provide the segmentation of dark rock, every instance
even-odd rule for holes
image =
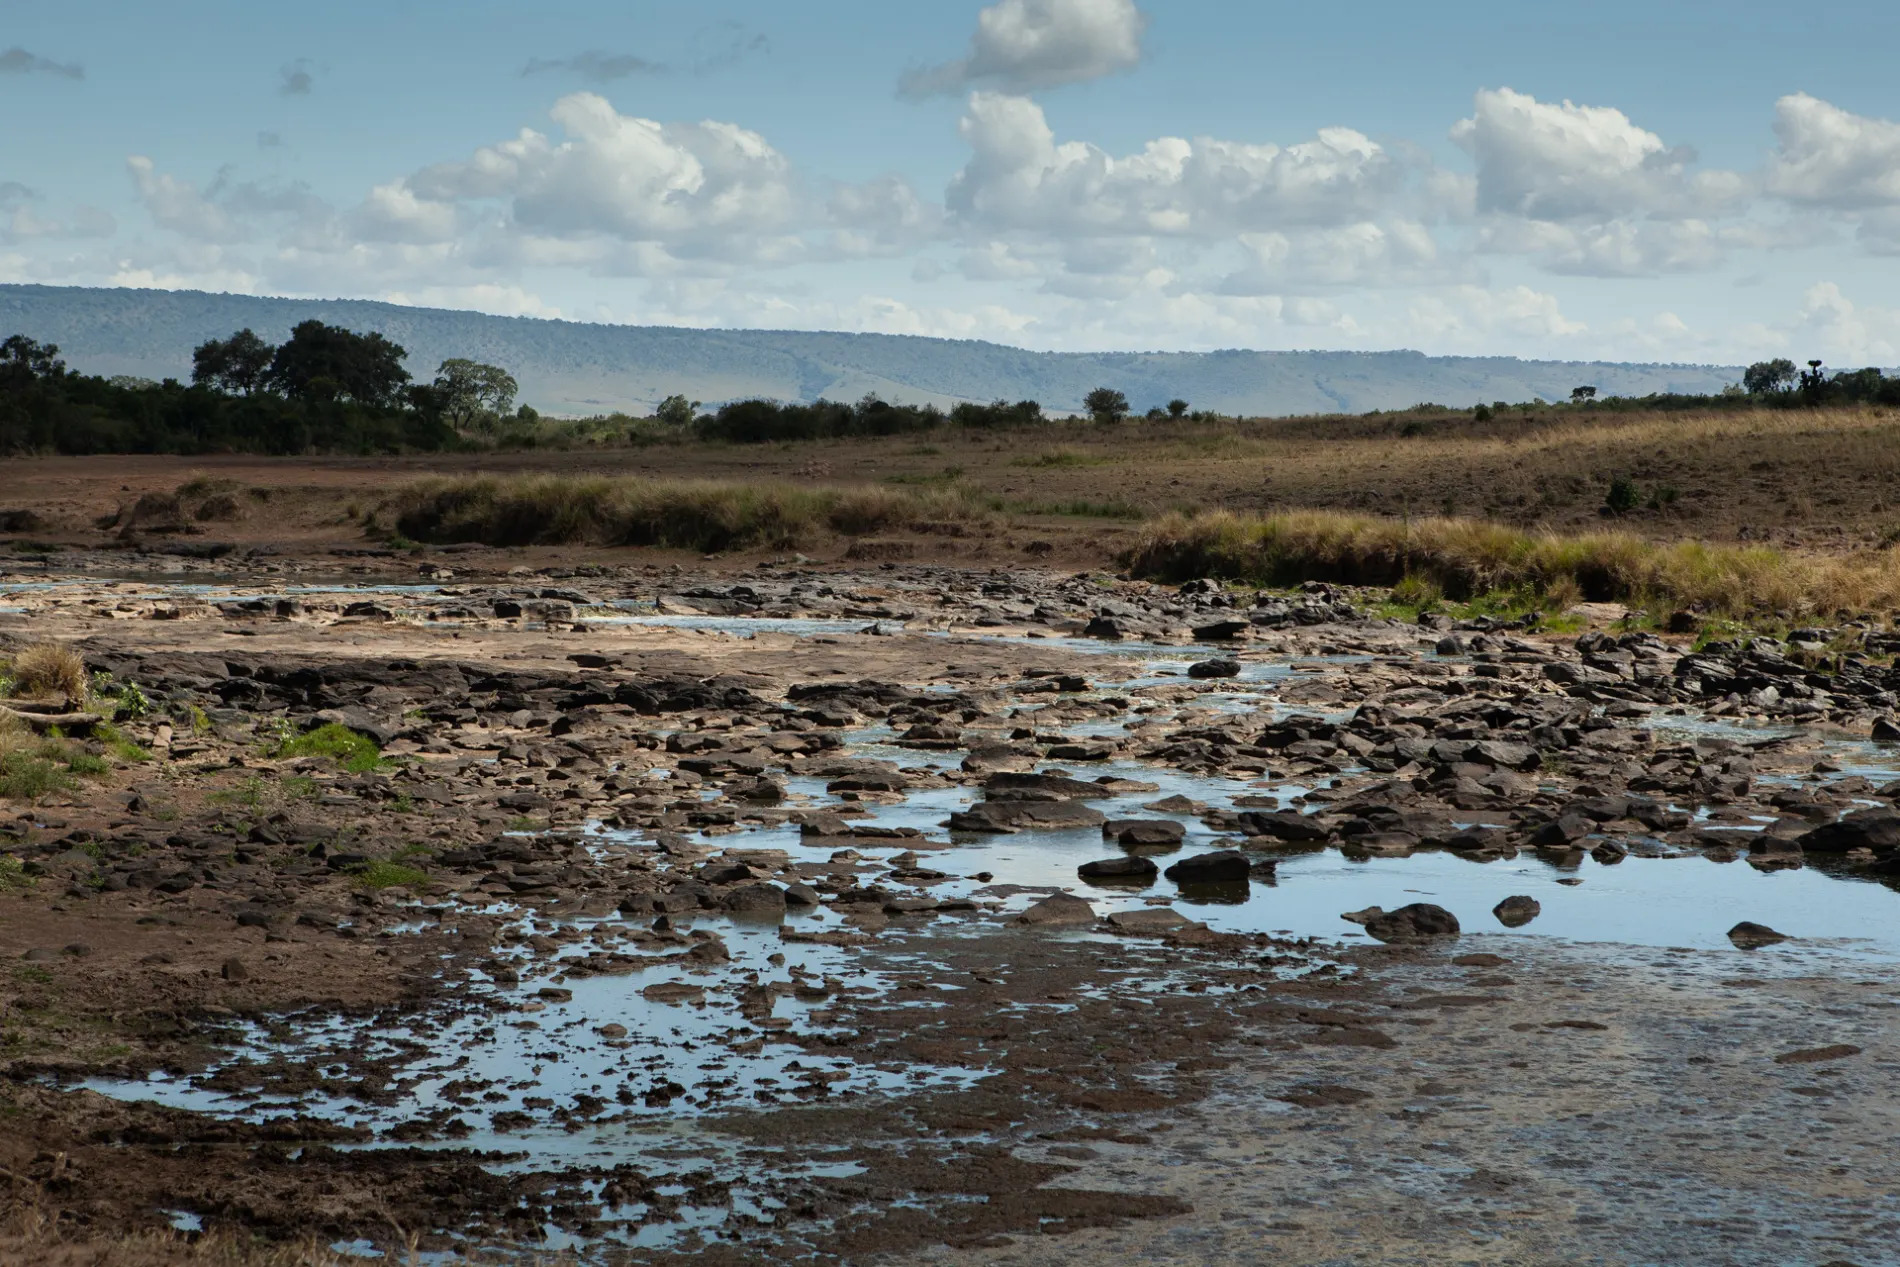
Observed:
[[[1493,914],[1503,926],[1510,928],[1519,928],[1529,923],[1541,913],[1541,905],[1534,899],[1527,896],[1511,896],[1498,903],[1493,909]]]
[[[1806,852],[1845,852],[1857,849],[1869,849],[1878,852],[1900,849],[1900,813],[1885,809],[1869,809],[1848,815],[1835,823],[1824,825],[1797,838],[1796,843]]]
[[[1199,925],[1172,909],[1165,907],[1147,907],[1111,913],[1108,917],[1108,924],[1118,931],[1130,933],[1163,935]]]
[[[1180,845],[1184,838],[1186,829],[1182,824],[1169,820],[1110,820],[1103,825],[1103,836],[1113,839],[1125,848],[1172,848]]]
[[[1883,717],[1877,719],[1873,724],[1871,737],[1875,742],[1891,743],[1900,742],[1900,725],[1891,718]]]
[[[723,896],[721,904],[728,912],[767,913],[784,911],[787,905],[787,896],[784,890],[775,885],[767,884],[755,884],[738,887]]]
[[[1196,884],[1223,883],[1247,879],[1251,868],[1249,857],[1236,851],[1227,850],[1207,853],[1185,858],[1169,867],[1165,873],[1168,879],[1178,884]]]
[[[1158,874],[1158,865],[1150,859],[1139,856],[1125,856],[1082,864],[1078,869],[1078,876],[1084,879],[1149,882]]]
[[[1054,775],[1001,771],[986,779],[983,786],[987,795],[993,800],[1024,799],[1055,799],[1078,800],[1105,799],[1115,794],[1100,784]]]
[[[1789,940],[1789,936],[1778,932],[1767,926],[1749,921],[1742,921],[1729,930],[1727,936],[1736,947],[1744,949],[1759,948]]]
[[[1026,828],[1040,830],[1064,830],[1100,826],[1106,819],[1101,813],[1076,801],[1006,801],[985,800],[976,803],[967,810],[953,813],[949,821],[951,831],[997,833],[1017,831]]]
[[[1293,843],[1323,842],[1329,838],[1329,831],[1309,817],[1293,812],[1246,812],[1237,816],[1240,829],[1253,836],[1262,836]]]
[[[1389,912],[1376,907],[1342,916],[1352,922],[1361,923],[1373,937],[1386,942],[1459,935],[1461,930],[1455,915],[1441,907],[1426,903],[1414,903]]]
[[[1250,620],[1224,620],[1196,627],[1192,631],[1194,639],[1198,641],[1231,641],[1246,635],[1253,626]]]
[[[1190,678],[1199,680],[1216,679],[1225,679],[1238,677],[1241,671],[1241,665],[1239,661],[1231,659],[1215,659],[1191,664],[1186,672]]]

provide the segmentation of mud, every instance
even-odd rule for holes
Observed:
[[[495,552],[414,559],[67,557],[0,580],[0,645],[59,639],[150,704],[118,727],[148,751],[9,811],[0,846],[18,864],[0,897],[0,1112],[11,1230],[82,1245],[159,1228],[451,1255],[522,1250],[608,1261],[1253,1261],[1262,1249],[1291,1262],[1888,1262],[1895,1217],[1884,1090],[1895,1066],[1898,756],[1873,738],[1894,706],[1889,633],[1868,628],[1702,652],[1657,637],[1407,626],[1365,615],[1371,596],[1317,587],[1287,596],[1137,585],[1106,576],[773,562],[740,572],[626,565],[536,569]],[[325,722],[376,738],[381,759],[356,770],[281,746]],[[1790,940],[1729,935],[1748,919]],[[1860,647],[1823,667],[1808,647]]]

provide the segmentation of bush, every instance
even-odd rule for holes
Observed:
[[[14,681],[14,693],[23,696],[62,696],[73,703],[86,699],[88,680],[83,658],[65,644],[47,642],[28,647],[14,658],[11,675]]]
[[[1610,514],[1620,516],[1636,509],[1642,502],[1641,490],[1633,481],[1623,476],[1617,476],[1612,479],[1604,501],[1604,509]]]

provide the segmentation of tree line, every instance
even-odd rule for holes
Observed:
[[[611,443],[685,437],[738,444],[895,435],[951,428],[992,431],[1032,428],[1051,421],[1037,401],[909,405],[867,396],[854,404],[823,399],[805,404],[753,399],[723,403],[708,412],[682,395],[667,396],[648,419],[611,418],[571,423],[545,423],[531,407],[516,404],[518,383],[501,367],[462,358],[444,360],[432,381],[416,382],[404,366],[406,350],[383,336],[307,320],[276,346],[247,329],[196,347],[190,383],[82,375],[65,367],[57,347],[16,334],[0,343],[0,453],[385,452],[559,443],[566,431]],[[1716,395],[1656,394],[1639,398],[1599,397],[1595,387],[1576,388],[1568,407],[1598,410],[1681,410],[1761,406],[1790,408],[1861,404],[1900,406],[1900,379],[1872,369],[1828,373],[1817,359],[1802,370],[1785,357],[1748,366],[1741,382]],[[1133,414],[1125,393],[1103,386],[1084,397],[1085,414],[1101,424],[1117,423]],[[1177,398],[1145,412],[1150,419],[1216,419]],[[1471,411],[1480,422],[1513,407],[1500,402]],[[1414,412],[1461,412],[1421,405]]]

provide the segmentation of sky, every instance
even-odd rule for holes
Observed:
[[[1430,353],[1736,364],[1779,355],[1844,367],[1900,364],[1900,7],[1863,0],[1813,0],[1797,8],[1748,0],[1600,0],[1586,7],[1477,0],[1336,0],[1326,5],[1199,0],[801,0],[340,1],[295,7],[212,0],[0,0],[0,282],[179,288],[394,302],[636,324],[848,330],[984,339],[1049,350],[1416,349]]]

